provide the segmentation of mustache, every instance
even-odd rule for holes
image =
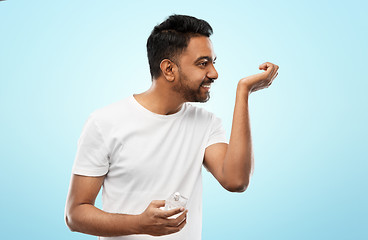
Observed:
[[[202,82],[202,84],[210,84],[214,82],[214,79],[210,78],[209,79]]]

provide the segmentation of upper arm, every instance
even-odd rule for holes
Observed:
[[[94,205],[97,196],[100,190],[104,180],[105,176],[93,177],[73,174],[71,179],[69,191],[66,206],[66,214],[70,213],[73,209],[79,205],[84,204],[89,204]]]
[[[228,146],[228,144],[226,143],[218,143],[208,146],[205,150],[205,152],[203,164],[208,171],[213,175],[224,188],[227,188],[224,175],[223,170],[224,161]]]

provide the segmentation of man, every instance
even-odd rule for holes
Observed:
[[[203,109],[192,105],[187,102],[206,102],[210,99],[209,91],[212,83],[219,77],[214,65],[216,57],[209,37],[212,33],[212,28],[207,22],[189,16],[173,15],[155,27],[147,41],[147,47],[152,83],[151,88],[140,94],[136,94],[93,112],[88,119],[78,142],[78,149],[75,160],[69,193],[66,205],[66,222],[70,230],[113,239],[148,239],[152,238],[167,239],[201,239],[202,209],[202,182],[201,169],[203,164],[213,175],[225,189],[234,192],[244,192],[248,186],[253,166],[253,157],[248,108],[248,98],[250,93],[269,86],[277,75],[278,66],[268,62],[261,64],[259,69],[266,71],[239,80],[236,92],[236,99],[230,140],[228,144],[220,119]],[[168,196],[175,192],[179,192],[188,199],[186,209],[180,208],[169,210],[162,209]],[[96,208],[93,203],[102,185],[103,210]],[[177,218],[169,218],[178,214]]]

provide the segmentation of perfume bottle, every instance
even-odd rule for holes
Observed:
[[[179,192],[174,192],[176,193],[171,194],[168,199],[165,200],[165,210],[169,210],[177,208],[182,208],[180,207],[186,208],[186,206],[188,199],[180,194]],[[168,218],[174,218],[178,217],[181,213],[179,213],[170,217]]]

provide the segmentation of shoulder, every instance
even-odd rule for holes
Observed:
[[[187,110],[187,114],[190,116],[207,120],[211,120],[215,118],[215,117],[214,113],[211,112],[202,107],[196,105],[192,103],[186,103]]]
[[[90,114],[89,118],[95,121],[97,124],[102,125],[108,125],[113,124],[126,116],[128,116],[130,111],[130,97],[127,97],[120,100],[104,106],[96,109]]]

